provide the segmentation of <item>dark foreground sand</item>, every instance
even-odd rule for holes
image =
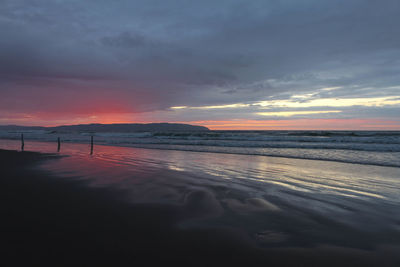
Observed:
[[[130,204],[126,199],[126,192],[114,189],[98,188],[90,188],[82,181],[55,177],[35,167],[42,160],[58,160],[56,155],[0,150],[1,173],[0,186],[1,238],[1,256],[2,266],[144,266],[175,264],[172,266],[400,266],[400,257],[396,247],[385,247],[372,251],[336,247],[290,248],[259,248],[242,233],[228,229],[207,229],[183,230],[176,226],[180,220],[188,211],[179,207],[156,204]]]

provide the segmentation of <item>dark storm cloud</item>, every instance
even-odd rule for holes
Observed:
[[[340,90],[325,93],[345,97],[391,95],[399,95],[399,89],[388,88],[400,85],[400,37],[398,30],[400,23],[400,2],[396,0],[371,1],[365,0],[347,1],[343,0],[333,1],[310,0],[300,1],[154,1],[89,1],[0,0],[0,101],[1,107],[18,111],[51,111],[76,106],[76,98],[81,94],[87,101],[98,101],[98,97],[90,98],[94,94],[112,95],[121,110],[134,112],[165,109],[171,106],[189,105],[194,106],[248,102],[291,95],[327,87],[342,86]],[[53,97],[67,95],[62,103],[55,105],[46,97],[51,90]]]

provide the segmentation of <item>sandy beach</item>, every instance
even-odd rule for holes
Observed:
[[[187,161],[200,162],[212,156],[198,153],[107,147],[98,146],[97,156],[72,154],[66,155],[0,150],[2,166],[1,195],[3,257],[13,263],[9,266],[38,264],[64,266],[88,265],[125,266],[139,263],[149,265],[172,263],[179,266],[225,266],[229,265],[268,266],[397,266],[400,261],[399,223],[396,211],[398,204],[395,200],[384,201],[375,192],[358,192],[362,197],[354,198],[343,195],[332,199],[332,194],[326,194],[322,202],[317,193],[311,194],[298,189],[290,190],[296,184],[281,179],[281,183],[287,184],[278,191],[264,182],[260,183],[274,190],[259,195],[249,189],[259,183],[243,182],[239,175],[231,171],[231,179],[222,176],[228,170],[227,166],[219,165],[221,173],[195,171],[195,166],[185,166],[185,162],[179,157],[186,157]],[[243,158],[225,155],[223,161],[230,165]],[[157,160],[157,155],[162,158],[169,156],[169,165]],[[268,167],[274,170],[278,163],[270,160]],[[265,162],[265,158],[251,158],[255,161]],[[316,171],[310,161],[308,171]],[[184,165],[171,165],[174,160]],[[289,171],[293,166],[286,162]],[[121,160],[121,155],[125,155],[127,160]],[[129,164],[128,158],[137,163]],[[347,195],[351,195],[351,190],[347,188]]]

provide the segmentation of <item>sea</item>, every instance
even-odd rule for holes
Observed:
[[[155,149],[237,154],[305,159],[331,161],[369,165],[400,167],[400,131],[227,131],[185,132],[132,132],[128,133],[108,132],[95,133],[89,132],[56,132],[40,130],[32,130],[30,131],[0,131],[0,139],[8,139],[19,140],[23,132],[25,140],[55,142],[59,136],[62,143],[89,143],[92,135],[96,144],[127,147],[135,147]]]

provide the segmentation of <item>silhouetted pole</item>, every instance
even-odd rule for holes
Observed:
[[[21,134],[21,151],[24,151],[24,136],[25,135]]]
[[[93,136],[91,136],[91,150],[90,155],[94,154],[93,153]]]
[[[59,152],[60,151],[61,141],[60,142],[60,137],[58,137],[57,142],[58,142],[57,151]]]

